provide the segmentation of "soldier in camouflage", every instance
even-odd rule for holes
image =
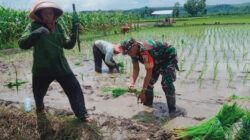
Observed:
[[[147,72],[144,81],[143,88],[138,96],[138,100],[141,100],[142,103],[147,106],[152,106],[154,97],[153,92],[154,85],[158,80],[160,73],[162,76],[162,88],[165,93],[169,110],[169,114],[176,111],[175,88],[173,83],[176,79],[176,75],[175,70],[178,69],[178,65],[176,49],[170,45],[164,42],[158,41],[149,40],[145,41],[137,42],[132,38],[128,38],[121,42],[123,50],[123,55],[127,54],[132,57],[133,67],[133,74],[131,80],[129,89],[134,91],[134,85],[138,76],[139,72],[139,62],[145,65],[145,68]]]

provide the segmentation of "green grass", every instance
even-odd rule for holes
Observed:
[[[204,24],[202,23],[209,24],[215,24],[215,22],[219,22],[220,24],[231,23],[250,23],[250,14],[246,14],[248,15],[224,15],[218,16],[220,15],[208,16],[202,17],[186,18],[177,18],[176,21],[177,19],[176,23],[172,24],[175,26],[181,26],[185,24]],[[182,21],[177,21],[180,20]]]

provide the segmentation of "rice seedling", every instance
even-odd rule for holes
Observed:
[[[235,62],[236,58],[236,53],[237,52],[233,51],[233,59]]]
[[[182,72],[183,71],[183,67],[186,61],[186,57],[184,57],[184,58],[180,65],[180,71],[178,72]]]
[[[249,72],[248,68],[245,72],[243,80],[243,84],[245,85],[247,81],[249,73]]]
[[[190,139],[194,138],[199,139],[197,138],[204,140],[211,140],[211,139],[215,140],[226,139],[226,137],[230,134],[229,129],[244,116],[244,110],[239,107],[235,102],[232,106],[225,104],[216,116],[209,120],[201,124],[202,125],[188,127],[184,128],[178,128],[174,130],[178,137],[176,138],[179,139]]]
[[[182,39],[181,42],[181,44],[184,44],[184,39]]]
[[[7,86],[10,88],[17,87],[18,87],[24,84],[28,83],[28,81],[22,81],[18,82],[14,82],[16,83],[10,82],[9,82]]]
[[[193,51],[193,48],[195,47],[192,47],[189,49],[188,56],[192,56],[191,55]]]
[[[233,79],[235,75],[235,74],[232,70],[231,66],[227,63],[227,69],[229,76],[228,86],[229,84],[230,86],[230,82],[231,84]]]
[[[83,73],[81,73],[81,77],[82,81],[84,81],[83,77],[84,77]]]
[[[187,79],[188,77],[193,71],[195,67],[195,63],[192,63],[189,70],[186,74],[184,78]]]
[[[239,60],[238,58],[236,64],[237,62],[237,68],[239,71]]]
[[[227,99],[231,101],[234,100],[250,100],[250,97],[240,97],[234,94],[233,94]]]
[[[207,64],[208,54],[207,49],[206,47],[205,56],[205,60],[200,74],[198,78],[199,84],[199,88],[201,88],[202,84],[202,77],[205,73],[207,69]]]
[[[82,65],[82,63],[81,62],[77,62],[73,65],[78,66]]]
[[[242,58],[243,60],[247,58],[248,54],[248,52],[244,52],[246,53],[243,53]]]
[[[227,50],[223,49],[223,59],[226,60],[227,60],[227,56],[226,51]]]
[[[121,62],[117,63],[117,66],[120,67],[120,75],[125,72],[125,69],[124,62]]]

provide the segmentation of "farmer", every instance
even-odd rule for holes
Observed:
[[[116,72],[120,72],[117,64],[113,59],[114,53],[115,55],[123,52],[122,51],[121,45],[120,43],[116,45],[110,43],[106,41],[100,40],[96,40],[93,46],[93,50],[95,66],[95,71],[99,73],[103,72],[102,71],[102,59],[107,66],[108,66],[110,74],[111,73],[114,71],[115,68],[118,71]]]
[[[142,89],[138,96],[138,100],[141,100],[142,103],[147,106],[152,106],[154,96],[153,93],[154,84],[156,83],[158,79],[160,74],[162,75],[162,88],[165,93],[170,114],[172,113],[176,113],[176,105],[175,92],[175,88],[173,83],[176,79],[175,69],[179,70],[178,69],[177,62],[177,54],[175,48],[165,42],[148,40],[146,41],[136,42],[136,40],[132,38],[128,38],[121,42],[123,54],[127,54],[132,57],[133,68],[133,72],[129,88],[129,90],[135,90],[134,85],[139,74],[139,62],[145,65],[146,75]]]
[[[45,112],[43,100],[49,86],[54,80],[58,81],[68,97],[71,107],[76,116],[82,121],[90,122],[94,118],[89,117],[87,111],[85,107],[84,97],[78,81],[71,70],[67,61],[64,54],[64,49],[72,49],[75,45],[76,41],[77,23],[78,22],[77,15],[73,15],[72,29],[71,32],[70,37],[66,34],[65,29],[56,21],[63,13],[62,9],[52,2],[47,1],[43,1],[35,4],[28,16],[32,21],[30,24],[28,24],[23,34],[18,43],[21,49],[29,49],[33,46],[33,55],[32,82],[33,92],[36,105],[36,110],[37,114],[43,114],[47,112]]]

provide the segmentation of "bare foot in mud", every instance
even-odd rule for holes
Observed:
[[[42,115],[46,115],[47,113],[45,109],[41,109],[43,110],[36,110],[36,112],[37,116]]]
[[[175,111],[169,112],[169,114],[170,118],[174,118],[180,116],[185,116],[186,114],[186,110],[185,109],[180,107],[176,107],[176,110]]]
[[[91,117],[84,118],[86,119],[82,121],[85,122],[89,123],[94,121],[94,118],[90,116]]]

